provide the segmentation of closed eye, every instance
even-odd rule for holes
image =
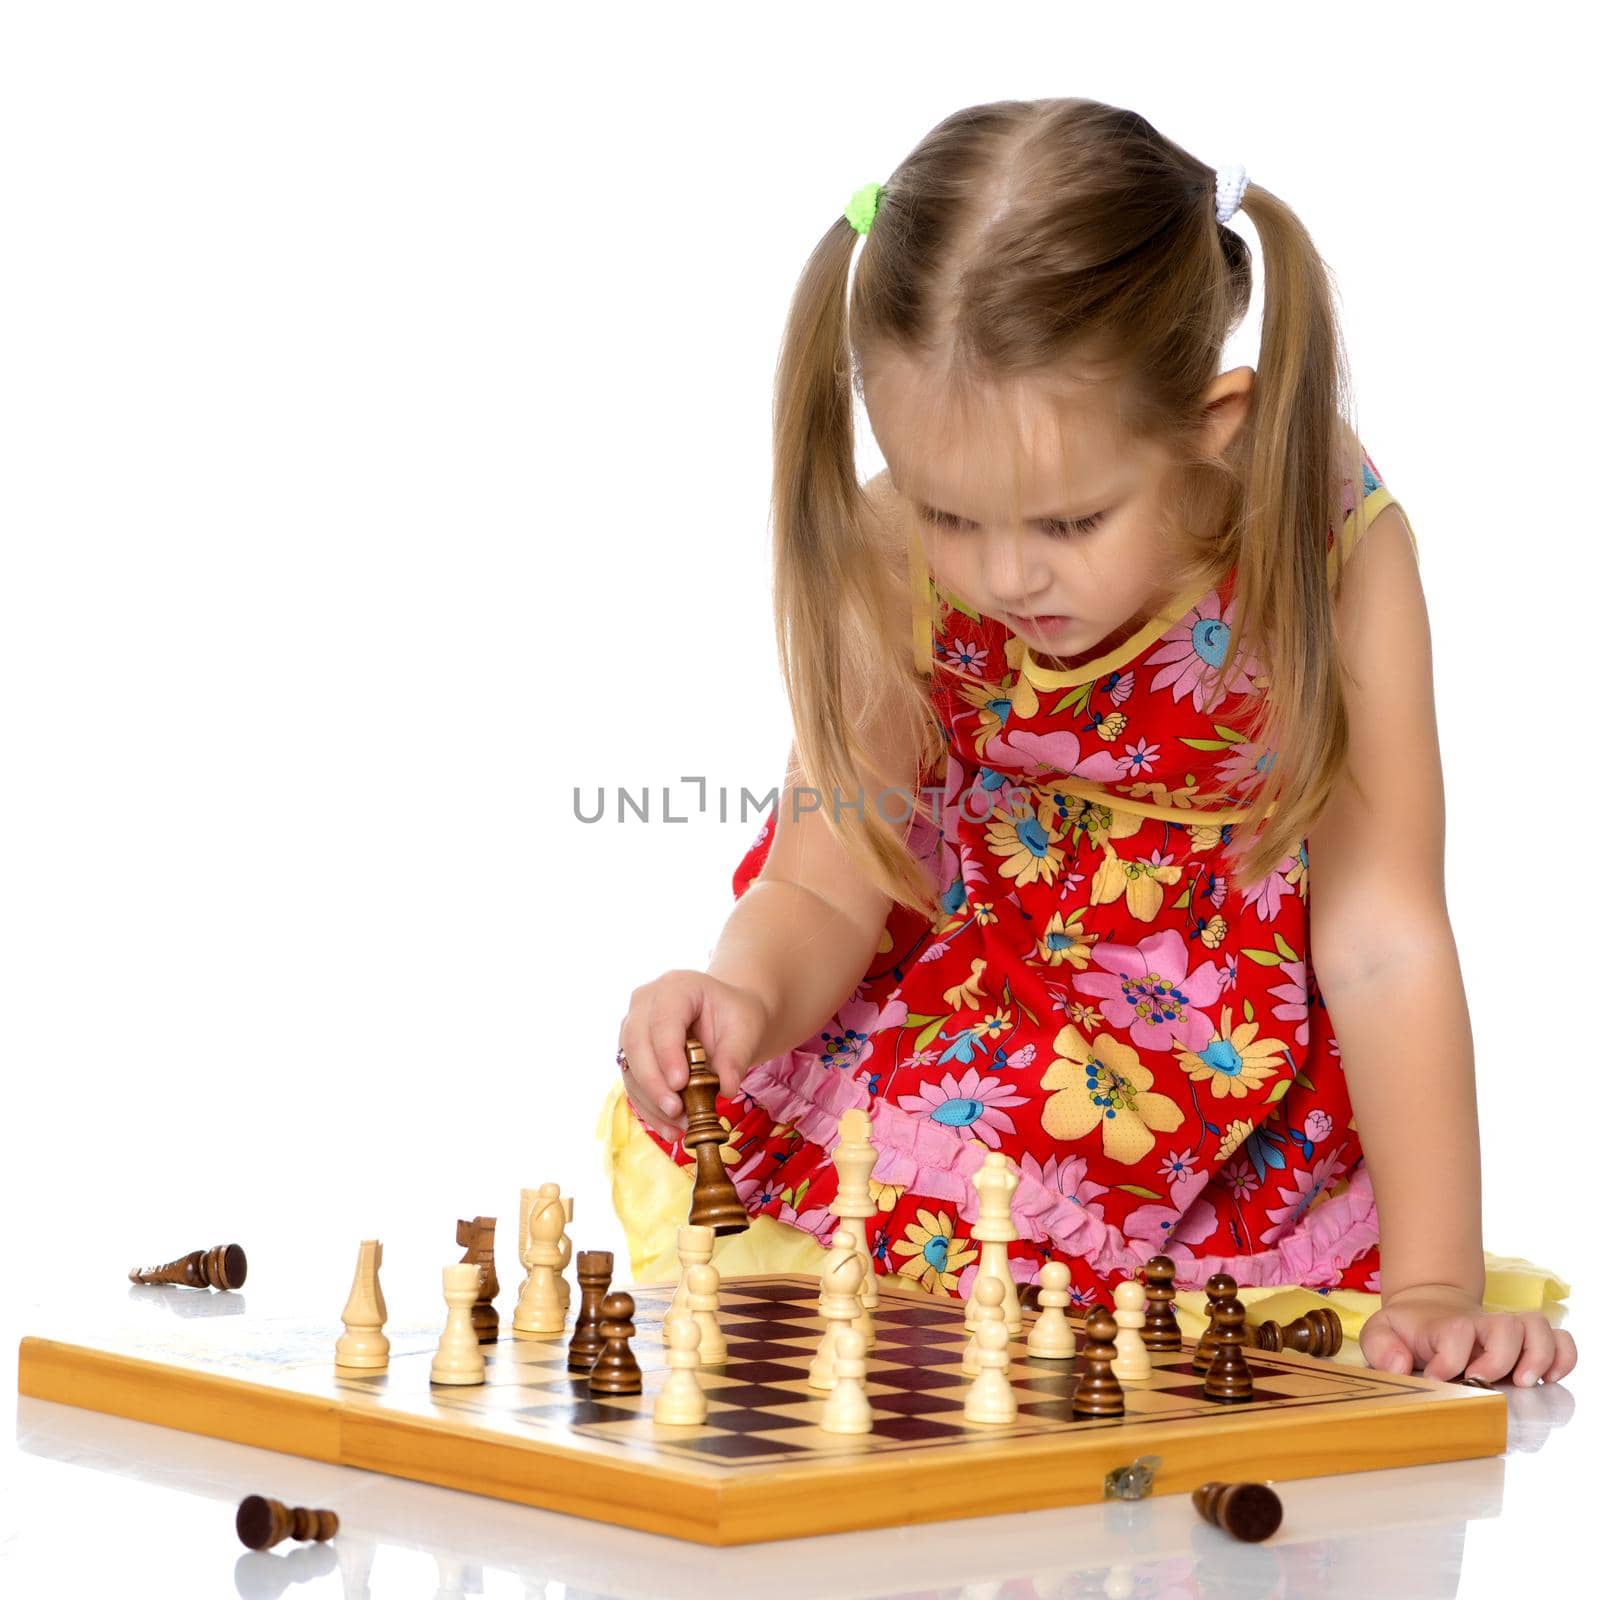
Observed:
[[[1102,522],[1107,513],[1102,511],[1084,518],[1067,520],[1059,519],[1040,519],[1038,525],[1055,537],[1073,537],[1088,533]],[[970,527],[974,525],[951,514],[928,507],[919,507],[920,513],[931,525],[953,529]]]

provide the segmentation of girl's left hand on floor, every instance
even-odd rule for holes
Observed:
[[[1464,1377],[1492,1382],[1508,1378],[1518,1386],[1562,1379],[1576,1364],[1577,1354],[1572,1334],[1553,1328],[1543,1314],[1491,1312],[1464,1291],[1445,1285],[1420,1285],[1397,1292],[1361,1327],[1360,1346],[1367,1363],[1375,1369],[1407,1373],[1420,1366],[1424,1376],[1445,1379]]]

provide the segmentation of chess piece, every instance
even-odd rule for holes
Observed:
[[[866,1337],[869,1351],[877,1341],[872,1313],[880,1303],[875,1269],[868,1245],[866,1222],[878,1212],[870,1194],[869,1181],[878,1156],[870,1137],[870,1116],[863,1108],[849,1108],[841,1115],[839,1125],[840,1139],[831,1156],[838,1176],[836,1194],[828,1209],[844,1225],[849,1227],[863,1261],[864,1274],[860,1294],[863,1316],[856,1324]]]
[[[194,1287],[209,1287],[221,1290],[236,1290],[243,1286],[247,1272],[246,1254],[236,1243],[192,1252],[180,1258],[158,1266],[137,1266],[129,1270],[129,1281],[142,1284],[173,1284]]]
[[[493,1302],[500,1289],[495,1267],[494,1244],[496,1218],[479,1216],[469,1221],[458,1219],[456,1227],[456,1243],[466,1250],[463,1261],[479,1265],[481,1269],[479,1293],[471,1313],[480,1343],[496,1342],[499,1328],[499,1314]]]
[[[989,1151],[971,1180],[979,1198],[979,1220],[972,1230],[972,1237],[982,1243],[976,1281],[990,1276],[1001,1282],[1003,1291],[1003,1316],[1009,1335],[1019,1334],[1022,1326],[1022,1311],[1016,1285],[1010,1269],[1007,1245],[1019,1237],[1011,1213],[1012,1200],[1019,1182],[1019,1175],[1015,1166],[1002,1151]],[[965,1324],[970,1330],[978,1318],[970,1295]]]
[[[1182,1351],[1182,1335],[1173,1306],[1175,1265],[1170,1257],[1158,1254],[1149,1258],[1143,1270],[1147,1301],[1142,1335],[1147,1350],[1154,1352]]]
[[[471,1309],[476,1300],[480,1283],[480,1267],[473,1263],[452,1263],[443,1269],[444,1297],[448,1307],[446,1323],[430,1369],[430,1381],[435,1384],[458,1385],[475,1385],[485,1382],[486,1364],[472,1320]]]
[[[963,1352],[962,1371],[966,1376],[977,1376],[982,1370],[982,1342],[980,1336],[983,1326],[990,1322],[997,1322],[1004,1327],[1004,1289],[998,1278],[980,1276],[975,1279],[968,1309],[975,1312],[977,1319]],[[1007,1329],[1007,1343],[1009,1347],[1010,1333]]]
[[[986,1424],[1008,1424],[1018,1419],[1018,1405],[1008,1377],[1010,1335],[1003,1321],[1003,1309],[998,1301],[993,1301],[997,1315],[981,1321],[977,1329],[979,1372],[967,1389],[962,1412],[967,1421]],[[996,1280],[981,1280],[988,1286]]]
[[[705,1046],[692,1037],[685,1041],[690,1073],[681,1097],[687,1125],[681,1141],[684,1149],[693,1152],[696,1166],[689,1222],[711,1226],[719,1236],[745,1230],[749,1225],[749,1217],[725,1169],[720,1152],[724,1135],[716,1105],[719,1082],[716,1072],[709,1066]]]
[[[1137,1280],[1129,1279],[1118,1283],[1113,1292],[1115,1322],[1117,1326],[1115,1345],[1117,1354],[1112,1366],[1112,1373],[1121,1383],[1140,1382],[1152,1378],[1152,1366],[1142,1335],[1147,1291]]]
[[[556,1275],[555,1285],[564,1320],[570,1306],[571,1287],[565,1275],[573,1256],[573,1244],[568,1232],[573,1220],[575,1199],[571,1196],[562,1196],[563,1216],[563,1229],[558,1243],[559,1257],[555,1267]]]
[[[1080,1374],[1072,1399],[1073,1415],[1097,1417],[1122,1416],[1125,1410],[1122,1387],[1111,1369],[1116,1355],[1115,1341],[1116,1325],[1110,1313],[1097,1304],[1085,1321],[1085,1346],[1081,1357]]]
[[[834,1384],[823,1405],[819,1426],[826,1432],[842,1434],[858,1434],[872,1431],[872,1415],[864,1384],[866,1368],[866,1342],[861,1332],[855,1326],[845,1326],[837,1337],[833,1360]]]
[[[339,1519],[333,1511],[287,1506],[274,1499],[259,1495],[248,1495],[240,1502],[236,1514],[236,1532],[242,1543],[252,1551],[269,1549],[287,1537],[302,1541],[327,1541],[338,1533]]]
[[[699,1364],[703,1367],[724,1364],[728,1358],[727,1342],[718,1322],[720,1275],[716,1266],[707,1263],[691,1266],[688,1276],[688,1307],[700,1330],[698,1353]]]
[[[1343,1327],[1337,1313],[1330,1307],[1317,1307],[1283,1326],[1268,1318],[1255,1327],[1247,1324],[1245,1330],[1247,1346],[1270,1352],[1290,1350],[1326,1359],[1336,1355],[1343,1343]]]
[[[1070,1272],[1065,1262],[1051,1260],[1042,1265],[1038,1284],[1028,1286],[1035,1289],[1040,1310],[1027,1339],[1026,1352],[1031,1357],[1054,1360],[1065,1360],[1073,1357],[1076,1349],[1075,1333],[1065,1314],[1069,1299]]]
[[[583,1251],[577,1255],[577,1270],[580,1292],[580,1304],[568,1350],[568,1372],[588,1374],[605,1343],[600,1331],[603,1302],[609,1290],[613,1268],[613,1254],[606,1251]]]
[[[699,1425],[705,1422],[708,1410],[706,1397],[698,1378],[700,1330],[691,1312],[686,1311],[667,1316],[665,1323],[667,1378],[654,1403],[653,1419],[657,1424],[675,1426]]]
[[[387,1368],[390,1344],[382,1329],[388,1317],[379,1279],[383,1248],[379,1240],[361,1241],[352,1287],[341,1317],[345,1331],[336,1342],[335,1365],[343,1368],[373,1371]]]
[[[808,1385],[817,1389],[832,1389],[836,1382],[835,1364],[840,1334],[852,1328],[860,1312],[859,1291],[862,1278],[861,1260],[850,1235],[836,1230],[833,1242],[820,1270],[820,1280],[823,1286],[822,1313],[826,1323],[825,1331],[808,1369]]]
[[[1244,1309],[1236,1294],[1231,1293],[1217,1304],[1212,1316],[1213,1355],[1206,1372],[1204,1390],[1205,1399],[1226,1403],[1243,1402],[1253,1398],[1253,1378],[1244,1354]]]
[[[1192,1490],[1192,1503],[1205,1521],[1244,1541],[1257,1542],[1270,1536],[1282,1523],[1282,1507],[1280,1499],[1268,1485],[1251,1482],[1225,1483],[1211,1482]]]
[[[1205,1284],[1208,1324],[1194,1350],[1191,1365],[1192,1373],[1203,1375],[1209,1368],[1215,1349],[1214,1325],[1218,1306],[1236,1292],[1236,1282],[1230,1275],[1223,1273],[1213,1273]]]
[[[542,1183],[526,1208],[527,1224],[522,1262],[527,1274],[522,1285],[513,1319],[513,1330],[529,1333],[561,1333],[565,1325],[565,1317],[556,1284],[556,1273],[561,1257],[559,1240],[567,1218],[557,1183]]]
[[[716,1233],[709,1225],[683,1224],[677,1229],[677,1250],[679,1266],[679,1278],[673,1297],[663,1320],[663,1339],[666,1333],[665,1322],[677,1313],[689,1311],[688,1296],[688,1272],[696,1265],[711,1263]]]
[[[632,1295],[624,1291],[616,1291],[607,1295],[602,1304],[599,1331],[604,1343],[589,1376],[589,1388],[592,1395],[609,1394],[630,1395],[642,1392],[642,1372],[628,1342],[635,1334],[633,1319],[635,1304]]]

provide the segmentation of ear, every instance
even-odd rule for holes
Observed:
[[[1247,366],[1240,366],[1219,375],[1208,388],[1204,402],[1207,413],[1211,455],[1219,456],[1224,453],[1248,412],[1254,369]]]

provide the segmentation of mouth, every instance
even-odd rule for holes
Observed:
[[[1013,630],[1027,633],[1037,637],[1052,637],[1073,621],[1069,616],[1057,614],[1039,614],[1028,616],[1002,613],[1003,618]]]

